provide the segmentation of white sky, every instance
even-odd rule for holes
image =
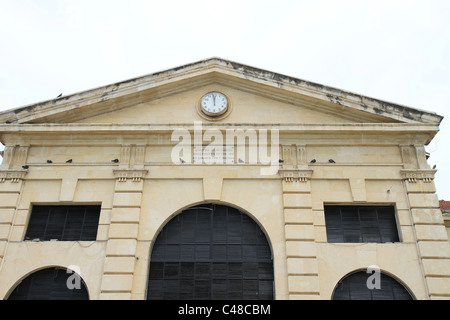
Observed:
[[[0,111],[55,98],[60,93],[66,95],[186,64],[215,56],[263,69],[428,111],[434,112],[446,117],[441,125],[441,131],[427,148],[431,154],[430,165],[437,165],[436,185],[439,198],[450,200],[450,110],[445,95],[450,92],[450,1],[446,0],[315,0],[303,1],[229,0],[223,1],[205,0],[173,1],[131,0],[127,1],[105,0],[0,0]]]

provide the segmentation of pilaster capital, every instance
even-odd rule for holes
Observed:
[[[415,183],[419,180],[421,180],[425,183],[431,183],[434,179],[435,174],[438,170],[430,169],[405,169],[400,171],[403,179],[406,180],[411,183]]]
[[[7,180],[11,180],[11,183],[17,183],[21,181],[25,176],[28,172],[28,170],[24,170],[6,169],[0,169],[0,183],[3,183]]]
[[[310,180],[312,176],[313,172],[313,170],[309,169],[297,169],[293,168],[295,169],[279,169],[279,173],[281,177],[282,178],[287,182],[306,182]]]
[[[116,169],[118,170],[113,170],[113,172],[115,176],[118,180],[120,182],[125,182],[129,179],[133,181],[134,182],[139,182],[147,175],[149,170],[143,169]]]

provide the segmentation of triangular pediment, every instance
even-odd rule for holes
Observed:
[[[294,103],[280,99],[275,99],[267,95],[243,90],[241,88],[231,87],[222,83],[214,82],[213,83],[193,88],[183,92],[176,93],[160,98],[149,99],[124,108],[104,112],[74,121],[78,123],[116,123],[131,124],[142,123],[155,124],[178,123],[188,123],[194,121],[212,121],[220,123],[254,123],[258,124],[279,123],[350,123],[379,122],[386,121],[393,122],[397,121],[369,115],[359,111],[336,109],[331,106],[325,107],[316,105],[312,102],[303,101]],[[200,107],[200,99],[206,94],[214,91],[223,93],[228,97],[230,111],[225,116],[209,117],[203,114]]]
[[[138,124],[187,123],[203,119],[197,110],[200,97],[209,91],[223,91],[230,99],[232,110],[221,122],[234,123],[402,123],[439,124],[442,118],[436,114],[390,103],[302,80],[247,66],[218,58],[214,58],[110,85],[0,113],[0,123],[34,124],[51,123],[111,123]]]

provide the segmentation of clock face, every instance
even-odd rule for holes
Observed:
[[[201,102],[201,108],[203,112],[207,115],[212,116],[217,116],[223,114],[227,109],[228,105],[228,101],[227,97],[223,94],[219,92],[210,92],[202,97]]]

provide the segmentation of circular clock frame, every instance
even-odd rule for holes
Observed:
[[[221,91],[217,90],[211,90],[213,91],[208,91],[201,95],[201,97],[198,101],[196,107],[197,113],[204,119],[210,121],[216,121],[221,120],[225,118],[231,113],[232,109],[232,104],[230,99],[228,95]],[[225,110],[221,113],[216,114],[207,112],[207,110],[204,110],[202,106],[202,102],[204,97],[212,93],[218,93],[222,95],[226,98],[227,102],[227,104]]]

